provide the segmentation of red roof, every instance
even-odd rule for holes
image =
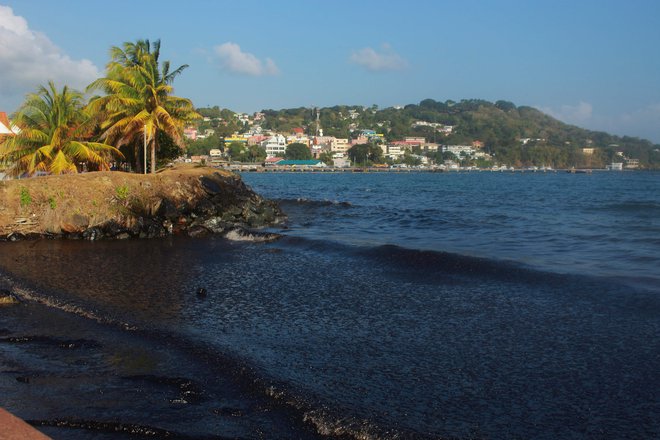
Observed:
[[[301,134],[305,132],[304,131],[303,128],[295,127],[297,128],[293,128],[293,132],[297,134]]]
[[[10,125],[9,119],[8,118],[6,112],[0,112],[0,123],[1,123],[6,126],[9,130],[11,128]]]

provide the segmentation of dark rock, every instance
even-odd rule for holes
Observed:
[[[179,217],[180,213],[179,209],[177,209],[176,205],[168,199],[164,198],[166,199],[162,199],[157,209],[156,214],[158,216],[167,219],[174,219]]]
[[[205,288],[201,287],[199,287],[196,292],[197,296],[200,297],[205,297],[207,293],[207,291]]]
[[[100,228],[96,227],[92,227],[85,230],[82,234],[83,239],[92,241],[97,240],[103,238],[103,233]]]
[[[218,234],[223,233],[231,226],[231,222],[227,222],[224,218],[213,217],[200,221],[199,219],[195,221],[195,224],[202,226],[208,230],[212,232]]]
[[[204,227],[199,225],[197,225],[190,227],[187,231],[188,235],[191,237],[200,237],[208,235],[211,231]]]
[[[222,185],[217,177],[217,173],[211,177],[207,176],[203,176],[199,179],[205,191],[209,194],[217,194],[223,191]]]
[[[112,220],[102,225],[101,229],[103,233],[106,237],[115,237],[124,232],[126,232],[126,228],[124,226],[113,220]]]
[[[195,214],[201,216],[206,216],[215,215],[217,212],[216,206],[208,199],[203,199],[195,206],[194,211]]]

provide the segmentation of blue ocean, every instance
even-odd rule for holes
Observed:
[[[596,172],[592,174],[471,172],[467,173],[244,173],[241,178],[258,193],[279,203],[289,220],[268,230],[283,235],[279,240],[171,237],[167,239],[115,242],[51,241],[0,243],[0,284],[17,292],[24,301],[20,306],[0,310],[0,404],[57,439],[181,438],[512,439],[563,439],[660,438],[660,178],[659,172]]]

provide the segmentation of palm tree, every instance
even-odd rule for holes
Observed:
[[[155,173],[159,131],[165,132],[178,146],[183,147],[182,131],[185,125],[191,121],[200,117],[195,111],[190,100],[170,95],[173,91],[172,82],[188,65],[183,65],[170,72],[170,61],[163,62],[161,67],[159,62],[160,48],[160,39],[150,45],[149,40],[139,40],[135,43],[125,42],[122,48],[111,47],[111,60],[107,66],[107,77],[96,80],[89,86],[88,90],[102,89],[107,95],[93,98],[89,105],[92,111],[103,116],[100,126],[102,132],[101,139],[120,147],[132,145],[137,149],[144,136],[148,141],[151,157],[151,172]]]
[[[0,164],[6,166],[9,175],[18,176],[23,174],[32,175],[38,171],[54,174],[77,173],[79,164],[86,163],[90,169],[108,170],[112,155],[123,157],[119,150],[107,144],[88,141],[91,137],[93,126],[91,119],[84,111],[82,94],[65,86],[59,93],[52,80],[47,87],[41,86],[35,94],[29,94],[13,119],[20,132],[14,136],[8,137],[0,146]]]

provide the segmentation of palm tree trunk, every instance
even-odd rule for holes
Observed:
[[[156,155],[157,139],[157,135],[155,132],[151,145],[151,173],[155,175],[156,169]]]
[[[134,142],[133,148],[134,152],[133,162],[135,166],[135,171],[136,173],[140,174],[142,173],[142,169],[140,157],[141,157],[140,152],[140,144]]]

